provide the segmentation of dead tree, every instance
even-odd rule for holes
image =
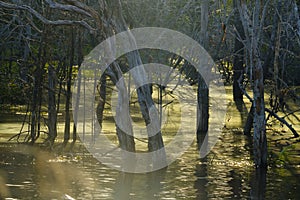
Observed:
[[[264,95],[264,83],[262,62],[260,59],[260,50],[261,32],[263,27],[267,3],[262,7],[260,0],[255,1],[254,9],[252,12],[252,16],[249,16],[249,11],[247,6],[245,2],[238,2],[239,10],[246,38],[245,45],[249,56],[248,60],[249,68],[250,80],[252,80],[253,100],[253,131],[254,129],[253,138],[253,146],[254,162],[257,167],[267,167],[267,149],[266,126],[265,108]]]
[[[209,95],[208,86],[205,82],[200,73],[198,75],[198,80],[197,99],[198,103],[197,116],[197,139],[199,143],[202,143],[208,130],[209,110]],[[207,32],[208,26],[208,15],[209,1],[205,0],[201,2],[201,23],[200,38],[200,42],[203,47],[206,48],[208,47],[208,36]]]
[[[239,85],[239,82],[243,81],[244,61],[244,45],[243,41],[245,37],[243,27],[238,10],[238,6],[237,8],[238,2],[236,2],[241,0],[234,0],[234,4],[235,14],[235,33],[236,31],[235,38],[234,49],[233,70],[233,98],[235,102],[239,103],[243,102],[243,93]]]

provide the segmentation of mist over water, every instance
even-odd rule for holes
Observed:
[[[249,154],[249,145],[247,139],[240,131],[225,131],[221,140],[207,157],[200,160],[196,142],[191,146],[185,154],[165,169],[145,174],[133,174],[117,171],[101,164],[87,152],[83,152],[84,147],[80,147],[80,152],[65,153],[61,155],[57,155],[28,147],[10,144],[1,144],[0,149],[1,182],[0,186],[1,196],[16,199],[66,199],[70,197],[77,199],[190,199],[225,199],[229,198],[240,199],[247,199],[261,196],[267,199],[299,199],[299,194],[298,190],[300,186],[299,175],[286,168],[269,167],[266,173],[259,174],[255,170]]]

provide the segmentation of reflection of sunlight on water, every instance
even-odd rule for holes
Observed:
[[[67,151],[58,154],[45,152],[38,149],[26,147],[22,149],[13,144],[0,144],[0,196],[15,199],[29,199],[33,198],[56,199],[115,199],[119,200],[126,199],[199,199],[249,199],[251,192],[251,179],[253,179],[253,163],[250,157],[250,148],[248,142],[241,130],[237,129],[241,124],[240,115],[232,103],[229,109],[231,118],[211,153],[205,159],[199,159],[199,153],[195,143],[179,158],[166,169],[157,173],[139,174],[129,174],[116,171],[104,166],[95,159],[83,148],[77,148],[71,153]],[[287,169],[282,167],[277,169],[270,168],[267,177],[266,199],[272,199],[278,195],[292,199],[299,199],[299,182],[296,176],[292,176]],[[167,145],[174,137],[174,129],[178,130],[178,125],[181,121],[179,112],[180,106],[176,104],[171,104],[164,109],[168,116],[163,132],[164,141]],[[115,127],[112,118],[107,117],[103,127],[110,140],[117,144],[117,138],[115,132]],[[14,131],[19,132],[19,124],[0,124],[0,131],[8,131],[7,127],[17,127]],[[147,146],[145,142],[137,141],[138,149],[146,150]],[[0,133],[4,141],[10,136]],[[58,130],[63,131],[61,122]],[[76,146],[82,145],[78,142]]]
[[[248,160],[241,160],[237,161],[231,160],[219,160],[217,161],[212,161],[211,164],[214,165],[221,165],[229,167],[238,167],[236,168],[245,167],[249,167],[253,166],[253,162],[252,162]]]
[[[250,158],[247,143],[244,136],[240,134],[228,131],[222,135],[221,140],[216,145],[212,152],[205,158],[200,160],[195,142],[186,152],[183,156],[179,158],[165,170],[156,173],[140,174],[129,174],[116,171],[104,166],[95,159],[87,152],[80,148],[75,149],[72,154],[68,152],[57,155],[41,151],[36,149],[23,148],[16,148],[14,145],[6,146],[1,145],[1,154],[0,191],[2,196],[6,195],[9,197],[17,199],[23,198],[31,199],[31,197],[50,199],[121,199],[195,199],[223,199],[234,197],[238,199],[248,199],[250,192],[250,179],[253,169],[252,162]],[[267,191],[270,193],[279,191],[285,193],[284,189],[278,189],[283,182],[284,178],[276,174],[269,172]]]

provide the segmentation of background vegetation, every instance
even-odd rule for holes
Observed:
[[[245,134],[251,134],[251,127],[253,127],[254,154],[256,154],[255,164],[259,165],[266,165],[266,125],[271,116],[286,126],[297,136],[297,132],[290,123],[286,120],[286,116],[299,112],[299,89],[300,81],[299,77],[300,71],[300,34],[299,1],[293,0],[258,0],[254,1],[238,0],[188,0],[184,1],[178,0],[173,1],[163,0],[97,0],[61,0],[57,1],[47,0],[13,0],[9,1],[0,1],[0,78],[0,102],[3,109],[8,109],[8,105],[23,105],[24,117],[24,122],[20,133],[10,138],[22,142],[34,144],[41,134],[46,134],[45,144],[52,146],[57,137],[57,122],[59,118],[59,113],[63,113],[65,126],[63,138],[65,144],[72,138],[76,141],[76,127],[72,124],[70,103],[72,90],[71,86],[85,55],[103,40],[113,34],[130,28],[143,27],[163,27],[179,31],[191,37],[203,45],[216,62],[219,71],[228,85],[233,85],[234,100],[241,103],[248,98],[252,103],[245,129]],[[166,63],[180,71],[193,84],[201,85],[201,78],[195,71],[191,70],[188,63],[175,55],[164,52],[149,52],[133,56],[137,61]],[[118,77],[118,69],[125,71],[133,67],[129,60],[120,59],[112,67],[113,76],[109,71],[106,75],[114,82],[114,77]],[[106,77],[98,81],[100,96],[105,95]],[[133,151],[132,138],[127,138],[127,142],[124,148],[128,148]],[[103,116],[104,102],[99,102],[99,116]],[[164,146],[160,138],[154,138],[159,147]],[[147,89],[143,88],[138,95],[143,94]],[[154,146],[149,145],[149,150],[155,150]],[[42,126],[48,127],[46,132],[42,130]],[[198,130],[206,131],[203,125]],[[146,97],[146,103],[153,101]],[[204,106],[202,111],[209,109]],[[198,91],[205,91],[202,87]]]

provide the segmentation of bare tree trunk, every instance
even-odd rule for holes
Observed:
[[[122,71],[117,63],[113,63],[108,70],[108,75],[109,73],[111,79],[116,86],[118,90],[118,103],[116,109],[116,129],[119,142],[121,148],[126,151],[135,152],[135,144],[133,134],[133,130],[130,118],[130,114],[128,109],[126,111],[126,106],[129,110],[129,101],[127,94],[127,90],[126,85],[124,81],[124,79],[121,79],[122,75]],[[130,164],[125,161],[124,164]],[[127,165],[123,167],[128,167]]]
[[[208,87],[205,82],[201,75],[202,74],[198,74],[198,83],[197,96],[198,106],[197,113],[198,111],[197,118],[197,139],[199,143],[202,143],[208,130],[209,108],[209,94]],[[208,23],[208,10],[209,6],[207,5],[209,4],[208,0],[203,0],[201,3],[201,20],[200,41],[201,45],[205,48],[207,48],[208,44],[208,37],[207,33]]]
[[[254,98],[254,108],[255,106],[254,115],[254,126],[253,124],[254,130],[253,140],[254,156],[255,162],[257,166],[262,167],[266,167],[267,165],[267,148],[266,127],[265,112],[264,93],[263,72],[262,66],[260,61],[256,61],[256,63],[254,67],[254,84],[253,88]]]
[[[38,91],[40,86],[39,82],[41,82],[38,80],[40,76],[37,76],[41,73],[37,73],[36,78],[34,81],[33,95],[31,107],[31,111],[30,128],[30,141],[32,145],[35,142],[36,138],[36,133],[37,115],[37,107],[38,95]],[[36,70],[40,71],[39,69]]]
[[[300,38],[300,18],[298,6],[296,2],[294,1],[293,0],[293,5],[296,19],[297,23],[296,31],[299,38]]]
[[[253,128],[254,114],[254,107],[252,102],[250,110],[247,117],[246,124],[244,126],[244,134],[248,136],[252,135],[251,134],[251,129]]]
[[[148,137],[148,148],[149,152],[155,152],[153,158],[152,157],[153,163],[153,167],[156,168],[155,164],[161,165],[166,158],[165,152],[163,149],[164,145],[161,132],[158,113],[152,98],[150,89],[148,84],[145,84],[137,89],[138,99],[140,106],[141,111],[147,127]],[[127,26],[123,17],[121,4],[120,0],[114,0],[108,3],[113,7],[113,16],[115,19],[115,23],[114,25],[117,32],[128,31]],[[142,66],[142,62],[138,51],[134,51],[127,54],[127,58],[130,66],[132,68],[136,66]],[[136,70],[131,74],[133,79],[136,85],[141,85],[142,81],[147,79],[146,73],[143,67]],[[160,130],[153,136],[153,130]],[[134,38],[130,36],[132,41],[133,43]],[[156,151],[161,149],[164,151]]]
[[[103,117],[103,113],[106,99],[106,76],[104,73],[100,79],[100,86],[97,87],[99,95],[100,95],[100,98],[98,102],[97,106],[96,110],[97,108],[96,114],[97,112],[97,119],[101,128],[102,128]]]
[[[246,38],[247,49],[249,52],[249,61],[253,76],[253,107],[254,111],[253,120],[253,146],[254,162],[257,167],[267,167],[267,150],[266,127],[265,111],[264,92],[264,80],[262,63],[260,59],[260,47],[259,45],[263,22],[267,4],[265,5],[261,16],[261,0],[256,0],[253,12],[253,19],[252,24],[249,16],[248,16],[246,4],[242,1],[241,7],[240,5],[239,8],[244,29]]]
[[[147,126],[148,138],[148,148],[149,152],[157,151],[157,150],[161,149],[165,146],[164,145],[161,132],[159,120],[159,116],[153,101],[150,88],[148,84],[143,85],[137,89],[138,99],[138,100],[142,114],[143,117],[145,121],[145,125]],[[136,85],[141,85],[141,80],[146,80],[147,78],[145,71],[142,67],[137,70],[135,70],[135,72],[131,74],[134,80]],[[129,61],[131,67],[137,66],[141,66],[142,64],[139,54],[137,51],[135,51],[128,54],[128,63]],[[152,159],[156,160],[154,161],[156,162],[154,163],[159,162],[159,158],[165,158],[165,155],[157,155],[157,157]],[[159,130],[154,136],[152,130]]]
[[[52,146],[53,144],[55,139],[57,135],[57,121],[56,102],[55,92],[56,84],[56,77],[54,67],[51,65],[49,65],[48,68],[48,111],[48,128],[49,132],[48,139],[50,142]]]
[[[43,48],[44,50],[43,41],[45,36],[43,36],[40,42],[40,44],[38,56],[38,61],[36,64],[37,68],[34,74],[34,84],[32,101],[31,108],[31,114],[30,135],[30,144],[34,144],[40,133],[40,112],[42,97],[42,86],[41,88],[42,81],[44,64],[43,57]]]
[[[66,94],[65,113],[65,126],[64,135],[64,139],[63,143],[66,145],[70,138],[70,120],[71,122],[70,115],[70,108],[71,90],[72,72],[73,67],[74,63],[74,42],[75,44],[73,29],[70,30],[72,31],[71,36],[70,59],[70,61],[67,72],[67,87]]]
[[[254,157],[256,166],[261,167],[267,167],[267,149],[266,126],[265,112],[264,91],[264,86],[263,69],[262,64],[260,58],[259,46],[260,36],[260,26],[262,22],[260,18],[261,4],[260,0],[256,0],[255,5],[253,26],[254,30],[254,36],[251,37],[258,37],[252,40],[253,56],[254,65],[253,68],[254,83],[253,87],[254,101],[254,109],[255,107],[254,116],[254,132],[253,139]]]
[[[201,75],[199,73],[198,78],[198,88],[197,92],[198,106],[198,116],[197,114],[198,119],[197,126],[198,124],[197,134],[203,134],[205,135],[208,130],[209,109],[209,94],[208,87],[205,82]]]
[[[83,60],[82,45],[82,41],[81,39],[83,36],[81,31],[80,30],[78,34],[77,49],[77,61],[79,74],[78,75],[78,83],[81,83],[81,78],[80,69],[79,71],[82,62]],[[72,145],[74,145],[77,139],[77,133],[76,124],[77,120],[77,116],[72,120],[74,121],[73,126],[73,132],[72,141]],[[79,96],[77,96],[77,98],[75,102],[75,109],[76,109],[75,113],[77,112],[79,104]],[[80,95],[80,84],[78,87],[77,95]]]
[[[281,25],[278,18],[280,18],[277,16],[281,14],[281,0],[278,0],[277,11],[274,17],[275,18],[273,26],[274,26],[274,31],[276,36],[275,45],[274,52],[275,50],[274,61],[274,74],[275,88],[276,92],[278,91],[279,87],[278,82],[279,84],[279,79],[278,81],[279,75],[279,58],[280,54],[281,38]]]
[[[81,72],[79,69],[78,78],[77,76],[78,84],[76,94],[77,94],[76,97],[74,109],[74,113],[78,113],[79,107],[79,103],[81,92],[80,94],[81,86],[81,81],[82,77]],[[73,131],[73,138],[72,145],[74,145],[76,141],[77,137],[77,129],[76,125],[77,121],[77,116],[79,115],[76,115],[78,114],[74,115],[74,119],[72,120],[74,120]]]
[[[245,39],[244,32],[242,26],[242,22],[241,22],[239,13],[237,9],[237,1],[241,1],[239,0],[234,0],[235,16],[236,35],[234,47],[234,51],[233,70],[233,97],[235,102],[243,102],[243,92],[241,88],[240,87],[240,83],[238,82],[242,81],[243,77],[243,68],[244,60],[243,62],[244,56],[244,45],[242,41],[243,40]]]
[[[264,79],[270,76],[269,69],[270,66],[271,68],[273,61],[275,65],[274,55],[276,43],[276,37],[279,37],[277,36],[279,21],[279,16],[281,8],[280,9],[281,0],[276,0],[278,1],[274,1],[274,10],[276,10],[279,12],[274,12],[273,21],[273,25],[271,35],[269,42],[268,54],[267,55],[265,59],[263,64],[264,74]],[[276,6],[276,2],[278,2],[277,4],[277,8]]]

